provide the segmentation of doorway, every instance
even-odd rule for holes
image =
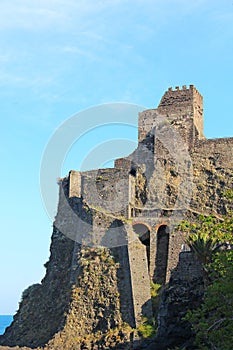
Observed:
[[[161,225],[163,226],[160,226],[157,232],[157,242],[156,257],[156,261],[154,277],[154,282],[162,285],[166,283],[167,268],[168,262],[169,241],[169,231],[167,226],[165,225]]]
[[[139,238],[143,245],[147,246],[146,247],[147,260],[148,270],[149,272],[150,264],[150,231],[148,227],[145,224],[141,223],[135,223],[137,224],[133,224],[133,228],[136,234],[137,233],[139,236]]]

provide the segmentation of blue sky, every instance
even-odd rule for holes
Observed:
[[[0,0],[0,105],[1,127],[1,203],[0,270],[1,278],[0,301],[0,314],[10,314],[15,312],[23,289],[33,283],[40,281],[45,271],[43,265],[48,258],[52,223],[45,212],[40,193],[39,177],[41,161],[45,147],[56,129],[69,117],[80,111],[99,104],[113,102],[125,102],[155,108],[166,89],[171,86],[194,84],[204,97],[205,106],[205,135],[210,138],[233,136],[232,110],[233,92],[232,83],[233,79],[233,0],[197,0],[192,2],[185,0],[84,0],[39,0]],[[103,138],[91,134],[80,146],[87,154],[90,150],[91,140],[100,143],[112,137],[123,135],[131,140],[136,140],[135,128],[120,128],[102,133]],[[78,168],[81,156],[73,146],[59,175],[63,177],[68,170]]]

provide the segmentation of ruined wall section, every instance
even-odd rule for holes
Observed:
[[[155,123],[157,114],[156,113],[156,109],[149,109],[151,110],[146,110],[140,113],[139,112],[138,127],[138,142],[142,142],[152,130]]]
[[[101,169],[83,172],[71,171],[69,177],[69,197],[82,197],[89,206],[104,212],[116,215],[123,215],[127,217],[128,212],[129,190],[128,170],[121,168],[112,168],[108,169]]]
[[[123,169],[130,171],[131,167],[131,161],[130,159],[126,157],[127,158],[120,158],[115,160],[114,163],[114,168]]]
[[[69,173],[69,198],[75,197],[80,198],[81,198],[82,194],[82,188],[81,173],[78,171],[71,170]]]
[[[194,182],[193,187],[193,194],[190,206],[193,209],[199,211],[201,207],[201,212],[208,214],[226,214],[228,211],[233,209],[231,201],[224,197],[224,192],[229,189],[233,189],[233,138],[224,138],[220,139],[201,140],[196,145],[192,153]]]
[[[124,224],[119,218],[123,215],[127,218],[129,200],[133,201],[135,194],[135,177],[129,173],[129,169],[102,169],[97,172],[89,171],[81,174],[81,196],[83,199],[83,206],[80,212],[81,218],[83,218],[82,210],[87,206],[91,213],[91,220],[89,220],[92,225],[92,241],[88,244],[96,246],[98,245],[110,247],[115,259],[119,264],[118,277],[118,287],[120,294],[120,307],[123,321],[128,323],[133,327],[137,326],[141,321],[143,315],[149,318],[152,318],[152,311],[149,276],[147,265],[147,261],[146,248],[135,235],[130,225]],[[73,173],[70,177],[71,183],[69,187],[69,193],[76,193],[72,187],[80,184],[79,175],[76,178]],[[116,200],[119,200],[121,207],[125,203],[125,207],[123,212],[116,209]],[[75,264],[75,258],[73,261],[73,267],[78,273],[78,264]],[[94,191],[93,187],[96,187],[98,195],[100,199],[93,195]],[[108,204],[105,212],[104,202]],[[118,186],[119,192],[114,193]],[[124,203],[120,197],[123,194]]]

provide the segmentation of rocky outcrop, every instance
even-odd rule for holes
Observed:
[[[191,252],[182,252],[177,267],[172,272],[169,283],[164,287],[161,297],[158,314],[158,332],[154,340],[145,340],[135,337],[135,330],[123,323],[120,310],[120,298],[117,281],[119,267],[107,248],[82,248],[77,251],[79,264],[69,298],[69,308],[64,316],[64,327],[56,332],[42,349],[49,350],[82,350],[112,349],[163,350],[175,347],[185,345],[187,349],[193,349],[192,341],[194,336],[191,329],[191,325],[183,319],[187,311],[199,307],[202,301],[204,291],[202,269],[198,262],[194,258]],[[20,324],[9,329],[7,333],[14,330],[19,332]],[[21,348],[17,347],[13,349],[28,350],[30,348]],[[44,329],[38,329],[39,334]],[[1,348],[3,350],[9,350],[5,347]],[[23,301],[26,296],[24,291]],[[39,346],[36,350],[42,350]],[[36,347],[31,345],[30,349]]]
[[[161,343],[161,349],[166,349],[177,346],[185,346],[186,349],[193,349],[192,344],[194,335],[192,331],[190,323],[183,319],[188,310],[192,310],[199,307],[203,300],[204,293],[203,272],[200,263],[196,260],[191,252],[182,252],[176,269],[173,270],[170,280],[166,287],[164,289],[161,298],[158,315],[158,321],[159,325],[156,340]]]
[[[61,256],[54,256],[55,252],[51,251],[52,260],[47,265],[47,273],[45,279],[40,284],[29,287],[23,294],[19,311],[16,315],[12,324],[1,338],[1,344],[11,346],[18,345],[34,348],[42,346],[47,350],[54,349],[73,350],[90,349],[107,349],[116,348],[118,344],[130,342],[131,328],[123,323],[120,310],[120,295],[118,290],[117,277],[118,266],[107,248],[84,248],[76,249],[77,259],[79,263],[74,276],[66,265],[66,256],[68,252],[62,251],[62,240],[67,239],[59,234],[60,239],[54,231],[53,240],[59,239]],[[56,259],[62,259],[64,263],[64,271],[58,271],[55,263]],[[48,323],[41,323],[42,319]],[[60,274],[58,279],[55,274]]]
[[[71,293],[70,286],[71,259],[73,250],[74,242],[67,238],[54,227],[52,238],[50,261],[45,264],[47,272],[45,277],[40,284],[36,284],[31,286],[23,292],[21,301],[19,305],[19,309],[15,316],[12,324],[7,329],[4,335],[0,337],[0,344],[3,345],[13,346],[17,345],[22,346],[36,347],[45,344],[65,323],[65,313],[67,310],[68,302]]]
[[[127,334],[130,331],[124,331],[120,311],[119,293],[117,285],[117,266],[108,249],[102,248],[84,248],[80,251],[79,266],[79,270],[77,274],[77,279],[72,288],[69,310],[66,316],[66,323],[64,328],[54,336],[54,337],[45,347],[46,350],[53,349],[61,349],[61,344],[64,350],[98,349],[100,348],[105,349],[114,348],[117,344],[127,340]]]

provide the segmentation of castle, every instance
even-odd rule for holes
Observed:
[[[118,266],[116,285],[119,293],[119,309],[123,321],[135,328],[140,322],[142,315],[151,318],[152,312],[150,290],[150,281],[161,284],[168,282],[172,272],[177,266],[181,252],[186,250],[183,233],[174,232],[174,226],[183,219],[195,220],[199,214],[220,217],[233,207],[231,203],[221,195],[225,190],[233,187],[233,138],[206,139],[203,130],[203,98],[194,85],[174,89],[170,88],[165,92],[157,109],[146,110],[139,114],[138,131],[138,148],[127,157],[116,160],[114,168],[80,172],[72,170],[61,182],[57,215],[55,219],[52,240],[50,261],[46,264],[47,272],[41,284],[30,287],[25,292],[18,312],[12,325],[0,339],[0,343],[8,345],[31,345],[36,346],[47,343],[65,324],[64,311],[68,310],[70,291],[80,276],[80,260],[82,247],[107,247]],[[37,313],[37,317],[32,316],[31,320],[35,328],[47,327],[43,334],[39,336],[31,331],[26,315]],[[52,327],[48,322],[51,318],[55,320]],[[27,341],[22,341],[23,333]]]

